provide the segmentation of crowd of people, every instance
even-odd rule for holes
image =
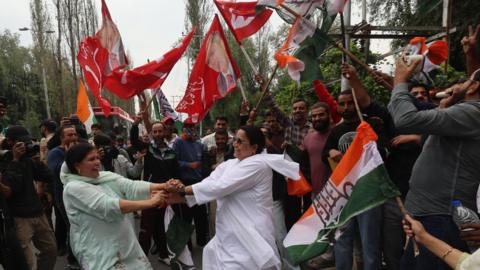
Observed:
[[[320,269],[333,266],[340,270],[363,269],[367,270],[386,269],[480,269],[480,251],[474,252],[480,241],[480,224],[463,224],[460,229],[452,218],[452,200],[458,200],[466,207],[478,212],[476,199],[480,178],[480,57],[475,31],[471,31],[461,42],[467,59],[467,78],[442,89],[446,97],[438,98],[430,86],[411,80],[419,61],[406,62],[402,56],[397,59],[393,77],[378,72],[377,77],[391,82],[394,87],[387,108],[376,102],[352,65],[342,64],[341,72],[349,81],[351,88],[340,92],[335,103],[320,101],[312,105],[300,97],[291,103],[291,115],[286,115],[268,93],[263,102],[268,109],[261,120],[256,110],[248,111],[248,102],[244,102],[239,115],[240,127],[232,133],[226,117],[218,116],[211,134],[200,139],[197,124],[185,120],[182,130],[176,130],[174,119],[168,116],[151,123],[147,113],[136,116],[126,140],[94,123],[90,136],[74,114],[58,122],[48,119],[39,124],[42,137],[37,143],[25,127],[11,123],[3,131],[0,153],[0,203],[1,233],[0,262],[5,269],[53,269],[58,256],[67,256],[68,269],[152,269],[147,255],[154,254],[164,265],[173,263],[167,241],[164,219],[167,205],[171,205],[185,222],[195,224],[195,244],[203,248],[202,269]],[[283,244],[286,234],[312,202],[312,198],[322,190],[336,163],[340,162],[352,141],[362,118],[372,126],[378,136],[377,147],[383,159],[390,177],[401,193],[408,215],[404,215],[394,199],[355,216],[342,230],[342,235],[330,237],[331,247],[323,254],[297,266],[293,264]],[[286,178],[298,179],[300,170],[312,186],[312,192],[302,196],[288,195]],[[284,158],[285,149],[292,149],[301,154],[294,162]],[[6,114],[7,100],[0,98],[0,118]],[[134,225],[134,218],[140,219],[140,230],[137,235]],[[419,256],[414,255],[414,243],[419,243]],[[147,133],[141,134],[140,124],[144,126]],[[406,242],[406,236],[416,240]],[[186,245],[192,249],[192,240]]]

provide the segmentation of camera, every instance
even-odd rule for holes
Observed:
[[[40,148],[38,144],[33,143],[33,141],[31,140],[26,140],[22,142],[24,143],[26,152],[25,153],[26,156],[31,157],[35,156],[36,154],[40,152]]]

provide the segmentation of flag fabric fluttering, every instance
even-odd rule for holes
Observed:
[[[305,70],[305,63],[293,55],[300,48],[300,44],[308,37],[310,37],[315,33],[316,26],[306,19],[302,17],[300,17],[295,20],[295,22],[290,29],[287,37],[284,43],[279,50],[275,53],[275,58],[280,68],[288,67],[288,73],[292,79],[296,81],[300,81],[301,76],[301,72]]]
[[[167,116],[171,118],[176,122],[179,118],[178,114],[174,110],[171,106],[165,95],[161,89],[157,89],[159,90],[156,90],[156,99],[159,106],[159,109],[160,113],[163,117],[167,117]]]
[[[416,72],[413,74],[412,79],[423,83],[428,85],[433,83],[433,81],[429,74],[433,70],[440,68],[439,64],[440,65],[446,61],[448,57],[448,46],[446,42],[442,40],[439,40],[426,44],[426,37],[416,37],[411,39],[406,49],[407,55],[412,56],[416,55],[421,56],[423,60],[417,68]]]
[[[173,67],[182,56],[189,44],[195,32],[194,28],[182,41],[182,42],[161,57],[146,64],[129,70],[123,71],[118,69],[111,72],[109,75],[105,76],[104,83],[105,88],[122,99],[128,99],[142,92],[147,89],[160,87],[166,79]]]
[[[123,43],[119,32],[117,27],[113,21],[107,6],[104,0],[102,0],[102,6],[101,10],[102,14],[102,25],[100,29],[96,34],[103,48],[104,48],[109,52],[109,56],[103,71],[103,74],[108,74],[112,71],[118,68],[122,68],[128,65],[128,60],[126,55],[124,49]]]
[[[213,0],[238,43],[241,44],[241,40],[250,36],[258,32],[263,25],[267,22],[273,12],[271,10],[264,8],[260,11],[256,9],[257,1],[253,2],[232,2],[220,0]]]
[[[102,92],[104,76],[110,73],[112,70],[121,68],[128,64],[121,37],[119,32],[111,17],[109,10],[104,0],[102,0],[102,26],[95,36],[89,36],[81,41],[77,58],[80,65],[83,71],[86,84],[107,117],[110,113],[110,102],[102,96]]]
[[[314,90],[317,96],[319,101],[327,103],[330,109],[330,114],[332,119],[335,124],[341,121],[342,116],[338,113],[337,108],[338,105],[335,99],[328,91],[324,84],[319,80],[314,80],[313,82]]]
[[[81,41],[79,51],[77,57],[78,62],[83,71],[85,81],[90,91],[97,101],[102,110],[107,117],[110,113],[110,102],[102,96],[103,78],[103,70],[106,64],[108,57],[108,51],[100,45],[98,38],[94,37],[88,37]]]
[[[296,196],[300,197],[305,195],[312,191],[312,188],[310,184],[307,180],[301,170],[299,171],[300,179],[295,179],[287,178],[287,192],[289,196]],[[285,148],[284,155],[284,159],[295,162],[300,163],[303,155],[302,151],[295,145],[291,144],[287,144]]]
[[[76,114],[80,120],[85,126],[88,135],[91,133],[91,125],[97,122],[95,117],[90,103],[88,97],[86,90],[82,81],[80,80],[78,93],[77,96],[77,109]]]
[[[349,0],[326,0],[327,4],[327,7],[328,15],[332,16],[341,12],[343,12],[345,6],[348,1]]]
[[[167,247],[169,255],[171,265],[171,269],[180,270],[184,270],[195,269],[193,261],[192,256],[188,248],[187,244],[194,229],[192,224],[185,221],[178,216],[173,210],[171,206],[166,206],[164,218],[165,230],[167,241]]]
[[[338,228],[342,227],[352,218],[357,215],[382,204],[388,199],[401,195],[389,178],[376,145],[377,136],[368,123],[362,122],[357,128],[355,137],[352,143],[320,193],[315,196],[311,205],[299,220],[293,226],[284,240],[284,245],[294,263],[298,264],[321,254],[326,251],[329,244],[328,236]]]
[[[279,5],[284,5],[297,14],[301,17],[308,19],[312,16],[317,9],[320,9],[324,6],[325,0],[259,0],[257,4],[257,9],[267,7],[274,8],[279,16],[288,23],[293,24],[297,18],[294,15],[283,8]]]
[[[215,15],[211,26],[205,37],[192,70],[184,96],[177,106],[175,111],[187,113],[191,122],[196,123],[200,122],[216,100],[223,98],[236,88],[237,84],[237,79],[241,74],[231,55],[231,53],[222,28],[217,15]]]

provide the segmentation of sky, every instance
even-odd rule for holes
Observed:
[[[171,49],[174,43],[181,38],[185,31],[184,18],[185,20],[185,0],[106,0],[112,17],[121,34],[124,45],[130,56],[134,66],[138,66],[146,63],[148,59],[156,59]],[[30,17],[29,0],[0,0],[0,32],[7,30],[20,34],[20,42],[22,46],[31,46],[32,38],[30,33],[17,31],[22,27],[30,27],[31,21]],[[183,96],[187,82],[187,61],[183,58],[174,67],[162,88],[170,103],[174,101],[172,96]],[[389,47],[387,42],[372,41],[372,50],[383,53],[388,51]],[[359,8],[352,8],[352,24],[357,24],[360,20]],[[271,20],[274,31],[276,26],[280,25],[281,20],[275,13]],[[96,1],[98,13],[100,13],[101,0]],[[53,10],[52,0],[46,0],[47,4]],[[174,107],[179,100],[175,100]],[[101,18],[99,14],[100,23]]]

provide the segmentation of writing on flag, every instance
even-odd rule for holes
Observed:
[[[194,123],[201,121],[215,101],[223,98],[236,88],[237,84],[237,79],[241,74],[231,55],[231,53],[222,28],[217,15],[216,14],[210,28],[206,35],[199,52],[191,73],[184,96],[177,106],[175,111],[187,113],[189,116],[188,120]]]
[[[389,178],[376,144],[377,136],[368,123],[362,122],[357,129],[355,137],[352,143],[323,188],[314,198],[311,205],[304,214],[294,225],[288,233],[284,241],[285,246],[292,260],[296,264],[306,261],[325,252],[329,244],[328,235],[346,224],[351,218],[372,208],[383,204],[386,200],[401,195]]]
[[[119,31],[113,21],[107,6],[104,0],[102,0],[102,26],[95,36],[88,36],[80,42],[80,47],[77,56],[78,62],[84,73],[85,81],[89,89],[97,101],[102,110],[107,117],[110,113],[110,102],[102,96],[102,92],[104,76],[108,74],[115,69],[121,68],[128,63]]]
[[[256,9],[257,1],[253,2],[233,2],[218,0],[214,0],[217,7],[238,43],[241,44],[241,40],[255,34],[268,20],[273,12],[270,10],[265,8],[258,12]]]

